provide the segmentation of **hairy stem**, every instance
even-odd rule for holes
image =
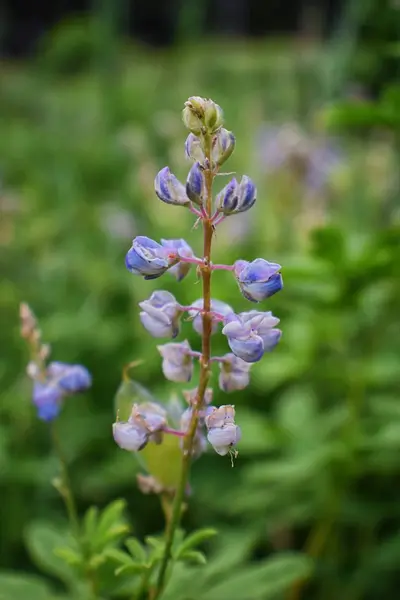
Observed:
[[[171,518],[166,530],[166,543],[155,590],[152,600],[157,600],[164,590],[167,571],[171,557],[171,551],[176,530],[179,525],[181,516],[183,503],[187,486],[192,456],[192,452],[198,424],[199,414],[204,402],[204,396],[210,375],[209,367],[211,352],[211,332],[212,328],[211,303],[211,253],[212,239],[214,230],[212,222],[212,186],[214,175],[211,166],[211,149],[212,139],[210,135],[204,135],[206,160],[209,166],[205,171],[206,193],[206,205],[202,208],[203,238],[203,261],[200,267],[203,287],[203,315],[202,354],[200,360],[200,375],[196,401],[193,410],[192,417],[184,443],[180,478],[174,499]]]

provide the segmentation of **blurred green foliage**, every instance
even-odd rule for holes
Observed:
[[[139,233],[155,238],[184,237],[197,250],[202,243],[188,213],[159,203],[153,191],[153,175],[167,163],[180,178],[186,175],[180,107],[192,93],[211,97],[224,107],[227,124],[237,136],[237,148],[228,167],[253,177],[259,190],[257,206],[247,215],[229,218],[217,232],[214,257],[217,263],[261,256],[283,264],[285,289],[266,306],[280,317],[284,337],[278,349],[253,368],[251,388],[231,396],[244,434],[235,468],[211,452],[193,465],[191,503],[184,519],[185,530],[214,526],[220,534],[207,544],[208,565],[177,568],[164,599],[261,600],[285,597],[294,581],[314,575],[304,597],[319,600],[373,600],[396,597],[400,556],[399,456],[400,442],[399,368],[400,348],[400,242],[398,168],[398,91],[378,106],[385,118],[371,116],[362,100],[326,110],[321,85],[326,55],[321,47],[305,46],[299,54],[295,43],[273,44],[218,43],[160,53],[121,45],[107,69],[90,60],[98,42],[90,44],[83,29],[55,38],[37,60],[25,65],[4,64],[0,78],[0,164],[3,184],[0,200],[0,307],[2,316],[0,460],[1,520],[0,561],[5,573],[0,575],[0,600],[83,598],[60,554],[73,562],[73,548],[69,551],[61,502],[50,481],[58,472],[45,423],[37,422],[25,373],[26,349],[19,338],[18,305],[23,299],[33,307],[56,360],[86,364],[94,376],[92,392],[66,403],[59,428],[82,516],[94,504],[101,509],[120,496],[126,500],[131,529],[140,541],[163,530],[163,515],[156,497],[141,495],[134,483],[139,464],[112,442],[113,402],[124,363],[143,358],[134,376],[163,402],[180,389],[162,379],[155,343],[140,327],[137,303],[161,286],[170,290],[186,305],[201,295],[194,274],[180,285],[168,277],[149,283],[128,274],[123,259],[133,236]],[[327,136],[325,125],[340,126],[344,163],[321,190],[310,190],[291,166],[267,175],[258,142],[261,124],[300,121],[311,136]],[[249,309],[228,272],[213,279],[213,295],[240,310]],[[183,333],[195,347],[199,340],[188,323]],[[215,336],[215,351],[225,351],[225,339]],[[350,126],[363,120],[362,132]],[[216,403],[227,400],[217,391]],[[50,577],[39,579],[36,568]]]

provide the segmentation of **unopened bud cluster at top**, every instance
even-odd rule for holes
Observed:
[[[214,101],[195,96],[188,99],[183,110],[183,122],[190,132],[185,143],[185,155],[193,162],[185,184],[181,183],[166,165],[155,177],[155,193],[165,203],[189,209],[197,218],[212,224],[214,230],[227,217],[249,210],[256,202],[256,186],[246,174],[239,180],[234,176],[216,196],[213,208],[208,196],[207,174],[213,178],[219,173],[220,168],[231,155],[235,147],[235,136],[223,127],[223,111]],[[189,306],[182,306],[170,292],[159,290],[152,293],[149,299],[140,303],[140,318],[144,327],[153,337],[174,339],[180,334],[182,316],[187,312],[196,332],[203,337],[203,317],[206,312],[211,323],[211,334],[216,333],[220,322],[231,352],[221,357],[211,357],[210,363],[219,363],[219,387],[226,392],[242,390],[249,384],[251,364],[258,361],[276,346],[282,334],[277,327],[279,319],[270,312],[254,310],[237,314],[227,303],[211,298],[210,310],[205,311],[203,298],[196,300]],[[168,271],[180,282],[189,272],[192,267],[231,271],[242,294],[249,301],[259,304],[283,288],[280,265],[261,258],[252,261],[238,260],[232,265],[214,265],[204,257],[197,257],[185,240],[178,239],[155,241],[145,236],[136,236],[126,256],[126,265],[129,271],[146,279],[156,279]],[[211,397],[209,393],[202,400],[201,414],[198,421],[194,454],[204,450],[202,428],[206,427],[208,440],[219,455],[227,454],[240,438],[240,428],[234,423],[235,411],[233,406],[228,405],[217,408],[207,405]],[[131,451],[140,450],[159,433],[158,444],[162,439],[162,432],[169,431],[166,413],[152,407],[135,406],[128,421],[114,423],[114,438],[121,447]],[[167,343],[157,347],[162,357],[162,368],[165,378],[175,382],[188,382],[192,379],[194,359],[202,360],[202,354],[191,349],[188,341]],[[175,434],[183,436],[188,429],[193,408],[196,404],[196,389],[181,419],[181,429]]]

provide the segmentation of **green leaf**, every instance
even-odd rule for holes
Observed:
[[[129,554],[115,548],[109,548],[104,551],[104,555],[112,560],[121,564],[122,565],[128,565],[133,564],[133,561]]]
[[[115,574],[116,576],[124,574],[124,575],[129,574],[136,574],[144,571],[146,568],[145,566],[140,564],[134,563],[130,564],[119,567],[115,570]]]
[[[83,524],[83,528],[85,536],[90,543],[95,536],[97,527],[99,512],[98,508],[92,505],[87,511],[84,517]]]
[[[217,535],[217,530],[210,528],[204,528],[193,533],[186,537],[180,546],[177,550],[175,555],[178,560],[186,551],[187,551],[198,546],[205,541]]]
[[[127,381],[122,381],[116,393],[115,400],[114,399],[116,413],[121,421],[125,421],[130,417],[133,403],[158,402],[147,389],[135,381],[131,379]]]
[[[178,558],[183,561],[186,561],[191,562],[195,564],[203,565],[207,564],[207,559],[205,555],[201,552],[197,550],[186,550],[184,551],[179,553],[179,557]]]
[[[54,549],[54,554],[60,558],[68,564],[72,566],[78,566],[82,564],[82,556],[77,552],[71,548],[66,546],[61,547]]]
[[[54,552],[59,548],[65,547],[67,534],[55,528],[55,526],[45,522],[33,522],[28,527],[25,534],[27,548],[32,559],[38,567],[47,573],[56,576],[67,584],[71,584],[74,580],[76,575],[72,568],[59,556]]]
[[[131,537],[125,540],[125,544],[128,549],[131,556],[137,559],[142,563],[146,562],[147,558],[147,554],[145,548],[141,544],[137,538]]]
[[[50,592],[48,585],[44,580],[38,577],[18,572],[0,572],[0,600],[53,600],[54,596]]]
[[[305,556],[288,553],[275,556],[259,564],[242,569],[229,575],[201,595],[201,600],[220,600],[224,598],[231,600],[273,600],[278,594],[282,594],[295,582],[302,579],[308,578],[312,570],[312,561]]]
[[[124,519],[123,513],[126,507],[126,501],[122,499],[117,499],[106,507],[103,511],[99,519],[96,535],[100,537],[105,536],[109,529],[116,526],[121,524]]]
[[[155,549],[160,550],[164,549],[165,545],[165,541],[162,539],[157,538],[153,536],[147,536],[145,539],[146,543],[150,546]]]

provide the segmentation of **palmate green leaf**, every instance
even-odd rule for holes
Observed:
[[[312,561],[304,555],[289,553],[282,553],[258,564],[242,568],[227,575],[215,585],[204,591],[199,597],[203,600],[221,600],[225,598],[232,600],[272,600],[279,594],[284,592],[295,582],[301,579],[309,577],[312,571]]]
[[[0,600],[55,600],[55,596],[50,591],[48,584],[42,579],[38,577],[18,572],[5,572],[0,572]]]
[[[82,555],[78,552],[74,551],[71,547],[64,546],[64,547],[55,548],[54,553],[56,556],[60,558],[68,564],[74,567],[80,566],[82,563]]]
[[[68,535],[64,529],[56,529],[54,525],[47,522],[41,522],[37,521],[30,524],[25,533],[26,545],[29,553],[32,559],[39,568],[45,572],[57,577],[69,585],[73,584],[76,577],[75,571],[60,556],[56,554],[56,549],[65,547],[68,540]]]
[[[179,560],[184,561],[186,561],[194,564],[203,565],[207,564],[207,559],[204,553],[201,552],[197,550],[185,550],[179,554]]]
[[[126,506],[126,502],[121,499],[117,499],[104,509],[98,518],[97,526],[94,526],[94,532],[89,538],[92,548],[97,550],[102,549],[111,542],[119,540],[123,534],[126,534],[129,530],[128,524],[124,521],[123,512]]]
[[[83,531],[86,538],[89,542],[95,537],[98,520],[99,514],[99,510],[96,506],[91,506],[85,514],[83,521]]]
[[[123,551],[116,548],[109,548],[104,551],[104,555],[113,561],[122,566],[130,565],[134,563],[134,562],[130,555]]]
[[[119,567],[115,570],[115,574],[116,576],[121,575],[126,575],[130,574],[135,575],[144,571],[148,568],[144,566],[144,565],[132,563],[133,564],[125,565]]]
[[[141,544],[137,538],[131,537],[127,539],[124,542],[128,550],[132,557],[136,559],[140,562],[145,563],[147,559],[147,553],[145,548]]]
[[[210,528],[204,528],[193,533],[186,537],[179,547],[177,549],[175,553],[175,558],[180,559],[185,552],[198,546],[207,540],[217,535],[217,530]]]

